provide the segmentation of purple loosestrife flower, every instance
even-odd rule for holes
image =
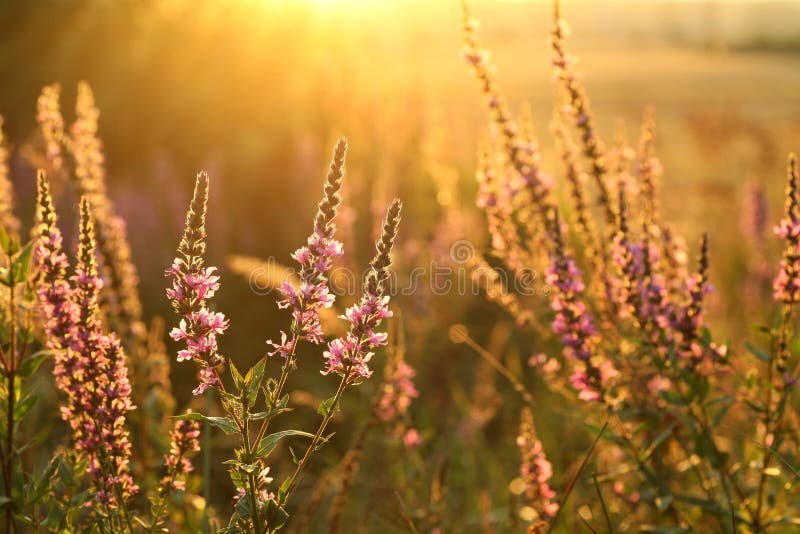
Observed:
[[[667,294],[665,278],[663,274],[655,270],[655,266],[659,263],[659,248],[651,244],[645,228],[645,238],[642,248],[642,275],[638,285],[638,292],[640,297],[639,322],[640,326],[645,329],[651,340],[655,342],[660,334],[669,327],[669,304],[667,300]]]
[[[638,306],[637,283],[642,273],[642,248],[631,242],[627,220],[627,209],[625,199],[624,187],[620,183],[619,192],[619,207],[617,215],[617,228],[611,244],[613,263],[617,266],[618,277],[611,279],[612,301],[620,318],[638,317]]]
[[[284,298],[278,301],[279,308],[292,308],[292,317],[291,336],[281,333],[281,343],[267,342],[275,348],[269,355],[279,354],[284,358],[293,353],[298,338],[302,337],[315,344],[321,343],[323,339],[319,313],[320,309],[331,307],[336,297],[329,291],[327,275],[335,258],[343,254],[342,244],[334,239],[336,228],[334,221],[341,201],[340,191],[342,183],[347,145],[345,139],[340,139],[336,146],[325,185],[323,197],[319,204],[312,234],[308,237],[307,245],[296,250],[291,256],[300,264],[299,278],[301,283],[297,288],[289,282],[284,282],[279,289]]]
[[[61,170],[63,163],[62,145],[65,137],[65,127],[63,117],[60,110],[60,93],[61,89],[58,83],[44,87],[37,101],[37,121],[40,125],[45,144],[46,157],[52,166],[52,170],[57,171]]]
[[[389,362],[385,380],[382,389],[381,395],[378,401],[377,412],[379,419],[385,422],[394,421],[406,414],[414,398],[418,397],[419,393],[413,381],[416,374],[415,370],[402,359],[398,357],[395,361]]]
[[[376,254],[371,262],[360,301],[355,305],[347,309],[342,318],[347,320],[351,326],[347,334],[330,342],[324,354],[325,362],[324,374],[336,373],[344,377],[347,383],[351,384],[370,377],[372,373],[368,365],[375,348],[387,344],[387,333],[374,331],[384,319],[393,316],[388,307],[389,297],[386,286],[389,278],[390,255],[397,232],[402,204],[395,198],[389,207],[383,226],[382,233],[376,244]]]
[[[520,234],[527,240],[539,240],[546,224],[547,214],[553,202],[551,194],[553,179],[542,171],[539,147],[526,123],[521,128],[510,112],[506,103],[499,93],[488,53],[480,48],[477,39],[478,22],[471,17],[468,6],[463,2],[464,57],[470,65],[484,95],[492,124],[496,129],[501,144],[498,148],[503,155],[504,165],[509,172],[504,176],[504,186],[508,188],[512,202],[509,204],[515,216],[515,223]]]
[[[57,225],[57,219],[49,188],[49,184],[43,172],[39,171],[37,178],[37,226],[36,233],[38,237],[35,250],[36,262],[40,271],[40,284],[37,292],[45,320],[45,327],[50,348],[57,350],[55,358],[55,372],[56,378],[70,373],[68,366],[72,363],[67,352],[60,350],[68,344],[76,335],[75,329],[78,318],[78,307],[71,297],[71,287],[67,280],[66,274],[69,263],[63,248],[63,237]]]
[[[585,288],[574,260],[568,256],[562,240],[561,223],[556,209],[554,213],[552,225],[555,250],[552,259],[552,263],[547,272],[546,283],[554,288],[551,306],[555,314],[552,326],[554,332],[561,336],[565,356],[575,360],[574,372],[570,380],[579,393],[579,398],[588,401],[603,401],[607,383],[617,372],[612,363],[600,355],[598,350],[599,338],[595,324],[580,296]]]
[[[692,368],[696,368],[699,364],[704,363],[708,364],[708,356],[724,357],[727,351],[726,347],[712,345],[710,354],[706,349],[701,339],[701,331],[704,325],[704,316],[703,301],[706,294],[710,293],[712,289],[708,281],[708,237],[704,233],[701,244],[701,254],[698,266],[698,270],[686,279],[686,302],[680,306],[674,306],[671,323],[673,339],[675,343],[678,356],[686,360]]]
[[[37,259],[41,274],[41,284],[38,294],[44,312],[49,347],[57,351],[55,370],[56,386],[68,397],[61,409],[62,418],[72,427],[76,448],[89,456],[89,470],[97,484],[96,500],[111,506],[118,506],[138,491],[129,472],[131,446],[125,425],[127,412],[133,409],[125,355],[117,336],[104,334],[98,307],[98,298],[102,283],[96,266],[94,231],[86,199],[81,199],[81,219],[78,263],[69,285],[64,279],[68,262],[61,248],[61,235],[56,225],[56,218],[46,179],[40,172],[39,179],[38,205],[40,226]]]
[[[786,204],[784,217],[773,231],[787,243],[783,253],[783,257],[780,262],[780,269],[773,282],[774,297],[777,301],[790,305],[800,302],[800,207],[798,203],[798,173],[795,155],[791,154],[789,159],[788,170],[788,182],[786,196]]]
[[[223,363],[225,358],[218,351],[217,336],[222,335],[228,327],[228,322],[223,314],[210,311],[206,305],[206,300],[214,296],[220,285],[215,267],[204,267],[205,241],[205,217],[207,209],[209,179],[207,173],[201,172],[197,177],[193,197],[186,218],[186,224],[183,236],[178,248],[178,256],[165,274],[172,277],[172,287],[166,290],[167,297],[172,301],[173,307],[182,318],[177,328],[173,328],[169,335],[176,341],[184,341],[186,348],[179,351],[177,361],[195,360],[201,367],[199,385],[193,389],[193,395],[200,395],[210,386],[220,383],[215,367]]]
[[[606,220],[609,224],[613,224],[615,216],[611,198],[611,192],[606,178],[608,173],[608,164],[604,146],[597,133],[589,100],[576,72],[575,65],[577,61],[566,49],[566,39],[570,32],[569,27],[565,20],[561,18],[557,3],[556,5],[554,25],[551,31],[551,45],[553,53],[553,58],[552,62],[556,78],[561,82],[569,102],[565,110],[565,114],[572,117],[575,127],[580,133],[584,154],[591,163],[591,172],[600,194],[599,200],[600,206],[604,209]]]
[[[541,441],[537,438],[533,421],[533,417],[529,409],[525,408],[522,413],[520,433],[516,441],[521,453],[520,475],[524,485],[524,491],[528,504],[534,508],[538,514],[538,523],[531,526],[531,532],[537,532],[536,525],[540,528],[555,516],[559,508],[555,493],[549,485],[549,481],[552,477],[552,467],[544,452]]]
[[[185,480],[181,476],[189,473],[194,469],[190,458],[201,450],[198,439],[200,434],[200,427],[198,422],[189,420],[176,420],[174,428],[170,432],[171,443],[169,452],[165,457],[165,462],[167,469],[167,474],[161,481],[159,491],[162,495],[168,493],[172,490],[185,490]]]

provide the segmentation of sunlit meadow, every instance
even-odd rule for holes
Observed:
[[[0,505],[0,532],[333,532],[525,532],[800,533],[797,304],[800,300],[800,169],[792,153],[800,149],[800,3],[774,0],[500,1],[166,0],[6,3],[0,4]]]

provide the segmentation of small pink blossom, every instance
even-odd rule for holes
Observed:
[[[414,448],[422,443],[422,439],[418,431],[414,428],[409,428],[403,435],[402,439],[405,447],[408,449]]]

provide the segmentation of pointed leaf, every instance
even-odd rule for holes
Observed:
[[[239,429],[234,420],[228,417],[211,417],[195,412],[192,412],[175,417],[177,419],[201,421],[207,422],[212,425],[222,430],[229,435],[238,433]]]
[[[256,458],[265,458],[273,451],[280,441],[282,439],[289,436],[302,436],[314,439],[314,435],[303,431],[295,430],[287,430],[271,434],[266,436],[259,442],[254,450],[254,454]]]
[[[30,272],[31,261],[33,246],[33,242],[28,242],[14,258],[12,261],[11,273],[13,282],[16,284],[27,280]]]

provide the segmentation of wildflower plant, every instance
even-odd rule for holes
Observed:
[[[73,260],[67,252],[49,182],[43,170],[38,172],[36,218],[29,243],[19,243],[19,223],[14,216],[10,182],[6,179],[5,151],[0,151],[0,184],[4,189],[0,228],[0,303],[2,307],[0,338],[0,414],[4,415],[0,438],[2,477],[2,521],[7,532],[38,530],[97,532],[159,532],[202,523],[188,510],[181,520],[174,510],[184,502],[181,495],[195,491],[193,458],[200,452],[201,422],[240,437],[240,446],[226,463],[236,490],[231,518],[223,532],[276,532],[287,522],[286,505],[315,452],[331,438],[326,429],[339,408],[344,391],[371,377],[374,352],[388,342],[381,324],[390,317],[388,287],[392,250],[400,221],[401,204],[397,199],[390,204],[358,301],[340,317],[350,326],[337,337],[327,340],[323,329],[334,300],[327,277],[343,246],[334,238],[346,150],[344,139],[338,142],[308,243],[291,255],[300,265],[297,285],[285,284],[277,307],[291,311],[291,322],[278,343],[268,342],[274,349],[243,375],[220,348],[220,340],[230,324],[224,314],[213,310],[213,299],[221,284],[216,268],[205,264],[207,203],[210,181],[205,172],[198,175],[177,256],[165,274],[172,280],[167,295],[180,319],[168,335],[181,346],[176,359],[197,364],[199,379],[192,395],[215,395],[226,415],[217,417],[189,411],[172,419],[169,433],[152,432],[166,422],[156,418],[172,405],[165,396],[158,410],[137,418],[134,390],[129,372],[128,348],[141,357],[144,349],[158,359],[164,351],[157,320],[149,334],[140,322],[135,273],[126,267],[129,249],[105,190],[102,152],[96,134],[97,113],[87,86],[80,87],[76,122],[67,134],[58,107],[58,86],[49,86],[39,99],[39,119],[45,144],[45,160],[58,178],[72,174],[80,194],[77,250]],[[336,392],[319,407],[320,424],[311,432],[289,429],[268,433],[270,422],[289,409],[289,374],[300,367],[295,356],[297,344],[308,341],[311,346],[322,345],[319,373],[339,377]],[[51,356],[61,418],[68,429],[68,448],[59,450],[41,470],[25,469],[22,452],[33,444],[19,426],[38,398],[29,378]],[[279,485],[267,460],[284,437],[306,437],[309,447]],[[267,378],[268,362],[281,362],[280,379]],[[149,445],[165,441],[161,463]],[[148,394],[143,397],[149,407],[161,402]]]
[[[592,506],[608,523],[650,529],[652,519],[674,532],[692,531],[700,525],[714,524],[724,533],[739,526],[758,533],[792,521],[789,491],[792,468],[784,461],[796,445],[787,413],[797,376],[791,365],[792,317],[798,294],[798,174],[794,158],[790,157],[785,215],[774,231],[786,244],[774,283],[774,298],[782,309],[774,327],[761,329],[770,336],[770,351],[747,345],[758,363],[755,368],[742,367],[726,345],[714,341],[709,330],[706,298],[712,289],[709,279],[710,239],[704,235],[698,248],[695,270],[687,266],[684,242],[663,219],[659,205],[661,165],[654,151],[655,122],[652,108],[645,111],[639,142],[633,150],[620,137],[612,149],[602,140],[576,62],[567,47],[568,28],[556,0],[551,38],[552,65],[558,90],[552,127],[562,171],[553,182],[546,178],[528,117],[514,115],[500,93],[488,55],[478,44],[477,25],[464,3],[465,57],[479,83],[489,116],[489,131],[478,147],[478,206],[486,215],[490,247],[480,269],[500,264],[514,277],[527,269],[546,273],[546,298],[487,289],[487,296],[512,314],[520,330],[535,326],[537,316],[549,318],[550,332],[537,327],[538,338],[531,352],[547,354],[531,360],[542,374],[549,360],[545,377],[553,392],[577,399],[592,431],[605,438],[595,453],[597,496]],[[532,499],[531,531],[554,528],[575,478],[556,503],[548,486]],[[530,435],[530,415],[523,415],[523,471],[540,483],[549,479],[549,465],[535,460],[544,450]],[[723,431],[730,414],[747,410],[757,426],[741,430],[748,439],[733,443]],[[511,384],[529,401],[519,379],[505,369]],[[534,476],[534,465],[548,476]],[[700,489],[686,490],[700,479]],[[631,203],[631,190],[641,202]],[[558,195],[562,180],[566,195]],[[604,493],[613,500],[607,507]]]
[[[186,414],[181,419],[206,422],[228,434],[238,435],[240,443],[233,458],[225,462],[236,490],[234,511],[224,532],[275,532],[284,526],[288,518],[286,505],[315,451],[331,437],[325,433],[346,389],[371,377],[370,362],[377,348],[386,344],[387,334],[378,330],[383,320],[390,317],[388,287],[390,256],[399,226],[401,204],[397,199],[390,204],[365,280],[361,299],[342,316],[350,325],[347,333],[329,342],[323,354],[322,375],[338,375],[339,383],[334,394],[319,406],[320,421],[314,433],[290,429],[267,433],[273,419],[290,409],[286,390],[290,373],[299,367],[295,357],[297,344],[304,340],[316,346],[324,341],[319,311],[332,305],[334,297],[329,289],[327,275],[334,259],[342,254],[342,245],[335,240],[335,222],[345,161],[346,143],[341,139],[337,144],[312,232],[305,245],[291,255],[300,265],[298,288],[287,282],[282,287],[278,308],[291,310],[290,332],[281,331],[280,342],[268,341],[274,349],[243,375],[233,361],[220,353],[217,337],[227,329],[228,323],[223,314],[209,310],[209,301],[219,289],[219,278],[215,268],[204,264],[205,232],[209,179],[203,172],[198,176],[177,258],[166,274],[172,278],[172,287],[166,292],[181,320],[170,336],[185,345],[178,353],[178,361],[192,360],[199,365],[200,383],[193,393],[199,395],[208,389],[214,391],[225,413],[225,417],[212,417],[197,413]],[[310,441],[294,470],[279,484],[275,483],[268,459],[281,440],[292,436],[306,437]],[[267,365],[274,358],[283,359],[278,380],[267,380]],[[232,385],[226,386],[219,369],[228,366]]]

